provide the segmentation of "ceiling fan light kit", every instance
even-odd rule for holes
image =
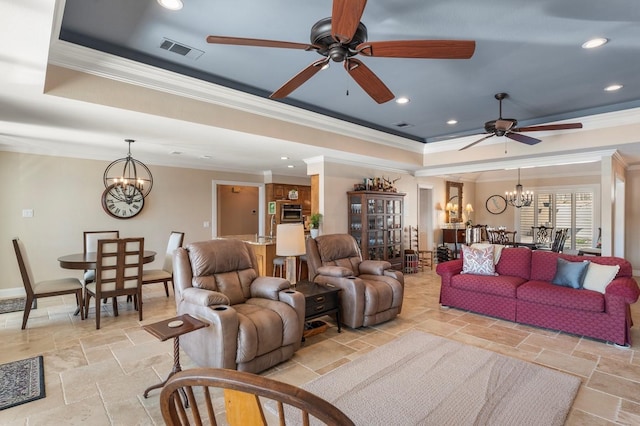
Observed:
[[[352,57],[357,55],[394,58],[441,59],[469,59],[475,53],[475,41],[457,40],[400,40],[371,42],[367,41],[367,27],[360,21],[366,5],[366,0],[333,0],[332,16],[320,20],[311,27],[310,44],[296,43],[280,41],[208,35],[207,42],[211,44],[220,44],[297,49],[309,51],[313,50],[326,58],[314,62],[301,71],[270,95],[270,98],[279,99],[287,96],[328,65],[331,60],[335,62],[344,62],[344,67],[347,72],[366,93],[378,103],[386,103],[395,97],[389,88],[362,62]]]

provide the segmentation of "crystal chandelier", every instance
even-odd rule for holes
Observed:
[[[153,177],[148,167],[140,161],[133,158],[130,151],[131,143],[136,142],[131,139],[124,139],[129,145],[127,157],[113,161],[106,169],[103,176],[103,180],[105,188],[109,188],[112,195],[115,199],[126,202],[130,202],[135,197],[145,197],[150,193],[153,183]]]
[[[505,197],[510,205],[517,208],[526,207],[530,206],[533,201],[533,191],[528,191],[524,192],[523,187],[520,182],[520,169],[518,169],[518,182],[515,188],[515,192],[511,192],[507,191],[505,194]]]

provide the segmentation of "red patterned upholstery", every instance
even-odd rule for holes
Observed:
[[[625,345],[630,343],[631,314],[629,305],[636,302],[640,294],[639,286],[632,277],[632,268],[630,263],[624,259],[615,257],[576,256],[546,251],[532,251],[527,248],[503,248],[496,270],[497,277],[461,274],[462,264],[460,259],[438,264],[436,271],[441,277],[440,304],[531,325],[559,330]],[[604,295],[594,291],[557,286],[550,283],[555,275],[558,256],[571,262],[585,260],[604,265],[619,265],[620,269],[616,277],[607,287]]]

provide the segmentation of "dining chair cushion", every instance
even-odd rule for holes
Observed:
[[[171,280],[173,274],[163,269],[152,269],[150,270],[143,270],[142,282],[149,281],[161,281],[165,279]]]
[[[38,282],[33,286],[33,290],[36,295],[77,289],[82,286],[81,282],[76,278],[62,278],[60,279],[50,280]]]

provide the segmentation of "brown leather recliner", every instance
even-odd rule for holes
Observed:
[[[198,366],[233,369],[256,373],[289,359],[300,346],[304,327],[305,299],[301,293],[290,289],[290,283],[284,279],[272,277],[259,277],[256,257],[249,244],[236,240],[213,240],[193,243],[174,252],[174,272],[175,294],[178,315],[189,314],[210,324],[208,327],[180,336],[180,345]]]
[[[323,285],[338,287],[342,290],[340,294],[342,321],[351,328],[357,328],[363,326],[370,326],[390,320],[400,314],[403,301],[404,285],[404,277],[402,272],[391,269],[391,264],[385,261],[369,260],[363,260],[359,246],[353,237],[347,234],[333,234],[320,236],[307,240],[306,247],[310,281]]]

